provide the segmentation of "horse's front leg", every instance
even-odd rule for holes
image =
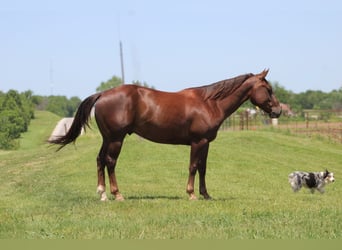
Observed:
[[[203,139],[198,142],[194,143],[191,144],[190,162],[189,171],[189,175],[187,187],[187,192],[189,195],[189,199],[192,200],[196,200],[197,198],[195,194],[194,189],[195,177],[197,170],[199,171],[200,179],[200,194],[202,194],[203,195],[205,199],[209,199],[210,197],[207,192],[206,187],[205,181],[206,161],[208,153],[209,145],[209,143],[207,139]]]
[[[189,172],[189,174],[187,188],[186,190],[189,195],[189,199],[192,200],[196,200],[197,198],[194,192],[194,188],[195,176],[197,171],[197,167],[196,164],[190,163]]]
[[[203,147],[202,151],[198,165],[199,179],[199,190],[200,194],[205,198],[203,199],[211,199],[207,191],[205,178],[206,172],[206,166],[208,153],[209,147],[209,142],[206,146]]]

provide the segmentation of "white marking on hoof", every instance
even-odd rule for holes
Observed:
[[[105,187],[101,185],[97,187],[97,192],[100,196],[100,200],[103,201],[107,201],[108,199],[105,191]]]
[[[101,193],[105,192],[105,186],[101,185],[100,184],[97,188],[97,193],[99,194],[103,194]]]
[[[101,195],[101,196],[100,200],[103,201],[108,201],[108,200],[107,196],[105,192],[104,191]]]
[[[124,201],[124,197],[119,193],[116,193],[115,196],[115,200],[118,201]]]
[[[188,194],[190,195],[189,200],[197,200],[197,198],[194,193],[190,193],[192,194]]]

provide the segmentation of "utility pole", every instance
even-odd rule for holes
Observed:
[[[121,39],[119,43],[120,49],[120,54],[121,68],[121,72],[122,84],[125,84],[124,68],[123,53],[122,44]]]

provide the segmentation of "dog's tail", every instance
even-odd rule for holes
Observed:
[[[288,176],[288,180],[290,184],[294,179],[296,175],[294,174],[296,173],[290,173]]]
[[[294,192],[297,192],[301,187],[301,179],[300,175],[295,172],[291,173],[290,173],[288,177],[288,180]]]

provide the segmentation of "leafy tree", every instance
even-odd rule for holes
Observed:
[[[154,89],[156,88],[153,86],[149,86],[145,81],[143,82],[138,81],[140,80],[135,80],[131,83],[133,84],[146,87]]]
[[[32,91],[26,91],[19,94],[16,90],[11,90],[6,93],[0,92],[0,149],[12,149],[19,146],[18,139],[22,133],[27,131],[30,122],[34,117],[34,107],[52,112],[64,117],[68,117],[73,116],[74,113],[81,101],[78,97],[72,97],[69,99],[64,96],[51,96],[47,97],[39,96],[34,96]]]
[[[17,111],[18,110],[12,110],[6,109],[8,110],[3,110],[1,113],[0,119],[1,125],[0,131],[4,133],[7,133],[8,138],[11,139],[16,139],[20,137],[20,133],[26,131],[25,128],[26,127],[24,119]]]
[[[96,90],[97,91],[99,92],[102,91],[115,87],[116,87],[122,84],[122,79],[120,77],[114,76],[112,78],[105,82],[101,82],[100,86],[97,87]]]
[[[329,97],[331,104],[331,108],[334,110],[342,110],[342,87],[338,90],[334,90],[330,93]]]
[[[294,99],[294,103],[302,109],[321,109],[323,104],[322,101],[323,101],[327,98],[327,94],[321,91],[317,91],[309,90],[308,91],[301,93],[297,94]],[[324,107],[327,108],[329,107]]]
[[[47,99],[47,103],[45,109],[60,116],[65,117],[71,117],[75,114],[74,113],[81,101],[78,97],[73,97],[69,100],[67,97],[63,96],[49,96]]]
[[[31,92],[27,92],[20,94],[14,90],[10,90],[5,94],[1,93],[0,98],[0,148],[5,149],[9,149],[14,148],[18,146],[18,142],[14,140],[19,138],[21,133],[27,131],[30,121],[33,117],[33,106],[30,99]]]
[[[17,91],[13,90],[10,90],[5,96],[2,103],[1,108],[2,111],[10,110],[15,112],[18,116],[20,116],[23,121],[20,125],[20,132],[23,132],[27,130],[28,126],[33,115],[32,105],[25,95],[20,95]]]
[[[29,90],[20,94],[21,100],[23,105],[22,105],[24,113],[27,117],[28,122],[29,121],[32,119],[34,119],[34,111],[33,96],[33,92]]]
[[[80,105],[81,101],[79,97],[73,96],[75,97],[71,97],[68,101],[67,109],[68,115],[69,116],[73,116],[75,112],[79,105]]]
[[[122,80],[120,77],[114,76],[112,78],[105,82],[101,82],[99,86],[96,89],[97,92],[104,91],[108,89],[122,85]],[[149,86],[146,82],[142,82],[138,80],[136,80],[131,83],[133,84],[146,87],[153,88],[154,90],[154,87],[153,86]]]
[[[60,116],[64,117],[66,112],[64,111],[67,110],[67,98],[64,96],[49,96],[48,98],[48,102],[46,107],[46,111],[47,110]]]
[[[80,98],[76,97],[72,97],[69,99],[65,96],[40,96],[34,95],[36,96],[32,96],[32,102],[37,110],[46,110],[56,114],[63,117],[72,117],[74,114],[77,108],[81,102]]]
[[[273,82],[271,83],[273,91],[278,99],[281,103],[285,103],[287,104],[291,102],[293,97],[294,93],[285,89],[284,87],[279,84],[279,82]]]

